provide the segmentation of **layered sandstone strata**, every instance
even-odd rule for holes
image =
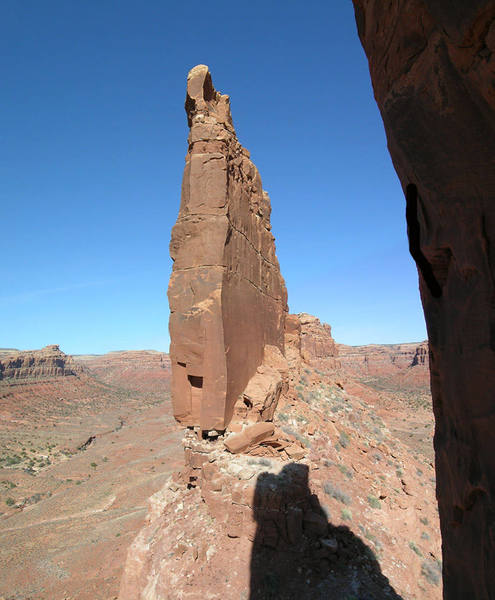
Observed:
[[[186,111],[190,130],[179,215],[172,232],[170,251],[174,264],[169,286],[172,387],[174,415],[183,425],[198,427],[204,431],[224,431],[231,420],[236,402],[261,365],[270,361],[266,351],[267,347],[275,348],[282,357],[284,352],[284,326],[287,309],[287,293],[279,268],[270,222],[270,199],[263,189],[260,176],[247,151],[238,142],[231,118],[229,97],[214,90],[208,67],[199,64],[190,71],[187,81]]]
[[[301,356],[305,362],[314,367],[326,371],[333,371],[339,368],[340,364],[338,357],[339,352],[336,343],[332,337],[330,324],[320,322],[317,317],[301,312],[298,316],[301,327]]]
[[[80,367],[75,364],[71,357],[64,354],[60,349],[58,345],[49,345],[40,350],[24,351],[8,351],[0,353],[0,379],[10,383],[18,380],[35,379],[62,376],[71,376],[81,371]]]
[[[339,359],[345,374],[360,377],[375,376],[388,378],[392,381],[406,381],[428,384],[429,380],[428,342],[412,343],[381,345],[375,344],[360,346],[350,346],[338,343]]]
[[[435,441],[437,488],[443,543],[444,597],[450,599],[493,599],[495,587],[495,420],[494,400],[495,378],[495,96],[495,4],[489,0],[406,0],[386,4],[377,0],[354,0],[359,36],[368,57],[374,92],[384,122],[390,153],[407,197],[406,213],[411,254],[418,265],[420,290],[429,334],[432,395],[436,421]]]

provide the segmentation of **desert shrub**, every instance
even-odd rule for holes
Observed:
[[[280,421],[287,422],[289,418],[289,416],[285,413],[278,413],[278,418]]]
[[[5,502],[7,506],[11,506],[15,504],[15,500],[11,497],[8,497],[5,501]]]
[[[425,540],[429,540],[430,539],[428,533],[424,531],[423,531],[421,535],[421,538]]]
[[[409,546],[418,556],[422,557],[423,556],[420,550],[417,546],[413,541],[411,541],[409,542]]]
[[[381,508],[381,504],[379,499],[374,496],[369,495],[367,499],[369,504],[372,508],[379,509]]]
[[[377,539],[375,535],[374,535],[369,531],[365,529],[364,532],[365,537],[374,544],[376,548],[380,550],[382,546],[381,542]]]
[[[353,478],[353,474],[351,470],[346,467],[345,465],[341,464],[337,464],[337,467],[341,473],[347,477],[348,479],[352,479]]]
[[[341,432],[340,436],[338,441],[342,448],[347,448],[350,442],[350,438],[349,437],[345,432]]]
[[[97,463],[93,462],[91,462],[90,465],[92,468],[96,468],[97,467]]]
[[[350,505],[351,501],[350,497],[339,488],[333,485],[332,482],[326,482],[323,487],[325,493],[330,496],[337,500],[346,505]]]
[[[311,447],[311,443],[309,439],[295,431],[289,427],[286,426],[281,429],[286,433],[294,437],[299,441],[306,447],[310,448]]]
[[[421,523],[426,526],[429,524],[428,519],[425,517],[421,517],[420,520]]]
[[[16,485],[15,483],[8,480],[4,480],[0,482],[2,484],[8,489],[12,489],[16,487]]]
[[[341,517],[343,520],[350,521],[352,520],[352,514],[350,510],[348,509],[343,509],[341,513]]]
[[[374,462],[377,463],[381,461],[383,457],[382,456],[380,452],[376,451],[371,454],[371,456]]]
[[[428,559],[423,562],[421,568],[421,573],[430,584],[434,585],[438,585],[440,581],[441,577],[441,565],[440,561]]]
[[[331,512],[328,506],[324,504],[321,504],[321,508],[325,515],[328,521],[332,520],[331,519]]]

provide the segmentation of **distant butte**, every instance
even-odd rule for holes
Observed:
[[[225,430],[232,418],[236,402],[262,364],[269,370],[284,364],[284,329],[287,310],[287,293],[275,252],[274,238],[271,232],[269,195],[263,190],[260,176],[247,151],[238,142],[231,118],[229,97],[216,92],[207,65],[198,65],[188,73],[185,108],[190,129],[179,214],[172,232],[170,251],[174,263],[169,285],[172,391],[175,418],[184,425],[197,428],[204,432]],[[256,420],[263,420],[263,399]]]

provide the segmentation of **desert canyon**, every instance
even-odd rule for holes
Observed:
[[[417,265],[429,341],[388,345],[347,346],[334,340],[330,326],[309,313],[291,314],[270,220],[271,204],[249,152],[238,142],[227,95],[216,91],[208,66],[198,65],[188,73],[185,107],[189,131],[180,206],[170,245],[173,268],[168,290],[170,309],[170,355],[150,350],[67,356],[55,344],[32,352],[0,348],[0,599],[5,600],[324,600],[458,600],[495,598],[493,395],[495,373],[494,136],[493,53],[495,49],[495,7],[489,1],[455,2],[353,0],[359,36],[368,58],[375,96],[384,121],[390,153],[404,190],[410,251]]]

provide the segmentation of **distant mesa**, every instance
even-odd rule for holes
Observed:
[[[18,351],[4,350],[0,351],[0,380],[13,382],[17,380],[35,379],[46,378],[46,377],[73,376],[81,372],[81,368],[74,362],[72,358],[61,351],[58,345],[49,345],[39,350]]]

